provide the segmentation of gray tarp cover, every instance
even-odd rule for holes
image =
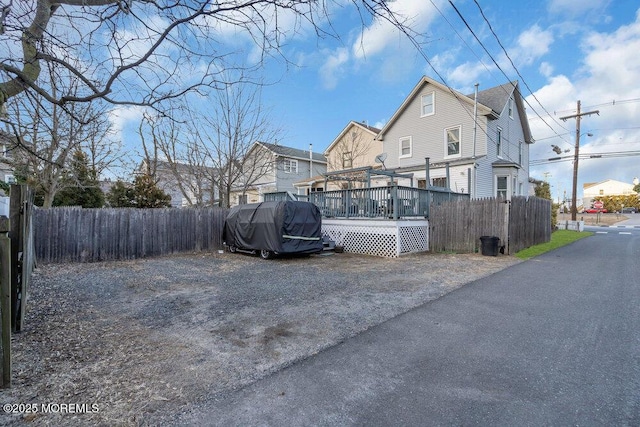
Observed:
[[[267,250],[281,254],[292,253],[313,253],[323,251],[321,228],[321,215],[319,209],[313,203],[296,201],[278,201],[239,205],[232,208],[226,219],[223,235],[224,242],[228,245],[243,249],[258,250]]]

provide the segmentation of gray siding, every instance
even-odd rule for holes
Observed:
[[[471,159],[474,155],[473,129],[474,125],[472,104],[432,84],[426,83],[414,96],[383,135],[383,150],[388,154],[387,167],[391,169],[401,168],[408,169],[424,166],[425,157],[429,157],[431,164],[460,159]],[[495,196],[495,177],[497,173],[509,176],[509,194],[528,195],[528,184],[529,147],[526,143],[516,103],[513,102],[513,118],[509,117],[507,103],[498,119],[488,117],[486,109],[480,108],[478,112],[478,126],[475,145],[476,169],[470,172],[475,178],[476,198]],[[450,174],[451,188],[455,191],[463,190],[468,193],[468,164],[451,167]],[[445,129],[460,126],[461,155],[456,157],[446,155]],[[435,92],[435,113],[421,118],[421,96]],[[400,138],[412,137],[411,157],[400,157]],[[511,162],[520,166],[496,169],[492,166],[495,161]],[[432,179],[446,176],[444,168],[434,168],[429,172]],[[497,140],[498,128],[502,129],[501,156],[497,152]],[[415,178],[424,178],[424,173],[416,172]],[[519,143],[522,143],[522,160],[519,154]]]
[[[473,156],[473,105],[469,104],[449,93],[441,90],[437,87],[426,83],[420,91],[384,135],[383,148],[388,155],[386,163],[388,168],[409,167],[424,164],[424,158],[429,157],[432,163]],[[445,129],[456,126],[461,126],[461,157],[445,157]],[[476,156],[486,155],[486,132],[482,129],[486,128],[486,117],[479,115],[476,145]],[[435,113],[429,116],[421,117],[421,96],[435,91]],[[412,155],[408,158],[400,158],[399,144],[400,138],[411,136],[412,140]]]
[[[287,157],[278,157],[276,172],[276,183],[277,191],[289,191],[297,193],[297,188],[293,184],[307,179],[311,176],[321,175],[321,174],[326,173],[326,165],[318,162],[314,162],[312,167],[313,169],[312,173],[310,174],[311,163],[307,160],[297,159],[293,158],[293,160],[297,160],[298,164],[298,169],[297,173],[286,173],[283,166],[284,159]]]
[[[494,178],[497,174],[509,176],[509,189],[511,195],[528,195],[529,147],[526,143],[520,120],[519,112],[514,103],[513,118],[509,117],[507,104],[498,119],[489,121],[487,133],[489,137],[488,143],[487,160],[490,168],[483,168],[482,184],[479,178],[478,197],[489,197],[495,195]],[[516,169],[493,168],[489,165],[500,160],[511,162],[520,166]],[[501,152],[498,156],[497,147],[498,127],[502,129]],[[522,161],[519,157],[519,146],[522,142]],[[491,193],[487,194],[486,188],[492,188]],[[513,177],[516,181],[514,187]]]

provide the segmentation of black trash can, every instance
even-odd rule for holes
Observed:
[[[481,244],[481,251],[482,255],[489,256],[497,256],[499,249],[499,243],[500,239],[495,236],[480,236]]]

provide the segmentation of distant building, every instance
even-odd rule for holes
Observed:
[[[591,207],[594,199],[598,197],[611,196],[624,196],[637,194],[634,190],[634,184],[609,179],[596,183],[585,183],[583,186],[583,203],[585,208]]]
[[[139,171],[144,172],[151,169],[158,187],[171,197],[171,207],[179,208],[193,206],[211,206],[218,202],[218,188],[217,184],[218,172],[215,168],[190,165],[176,162],[156,161],[152,168],[148,167],[145,159],[140,166]]]
[[[305,191],[305,185],[300,182],[311,177],[320,176],[327,172],[327,163],[324,154],[275,144],[256,141],[246,154],[243,164],[243,178],[237,181],[231,193],[230,206],[241,204],[261,202],[265,193],[278,192],[290,192],[294,194]],[[313,184],[307,183],[306,188]]]

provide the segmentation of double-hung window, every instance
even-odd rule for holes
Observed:
[[[454,127],[445,129],[445,157],[459,157],[461,154],[461,129],[459,125],[458,127]]]
[[[500,157],[502,156],[502,128],[498,127],[497,130],[496,142],[497,150],[497,156]]]
[[[283,169],[285,173],[297,173],[298,171],[298,164],[297,160],[286,158],[283,161]]]
[[[407,158],[412,156],[412,137],[410,136],[406,136],[408,137],[404,137],[400,138],[399,143],[399,158]]]
[[[501,197],[506,199],[508,194],[508,176],[497,176],[496,179],[496,197]]]
[[[509,98],[508,103],[508,113],[509,117],[513,119],[513,98]]]
[[[432,115],[435,113],[435,92],[430,92],[432,93],[426,94],[421,96],[421,117]]]
[[[518,143],[518,154],[519,162],[518,162],[521,166],[523,163],[523,143],[524,142],[520,141]]]
[[[353,167],[352,157],[352,153],[350,152],[344,152],[342,156],[342,165],[343,169],[348,169]]]

